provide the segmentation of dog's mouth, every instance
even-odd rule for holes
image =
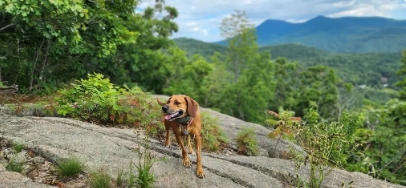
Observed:
[[[183,114],[183,110],[181,110],[171,113],[167,113],[164,117],[165,120],[172,121],[176,119]]]

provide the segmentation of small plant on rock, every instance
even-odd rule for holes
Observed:
[[[202,112],[201,114],[202,118],[202,124],[203,128],[202,132],[203,136],[202,148],[205,150],[217,152],[218,151],[223,147],[227,147],[228,140],[223,130],[218,124],[218,120],[207,113],[206,112]]]
[[[258,149],[255,131],[256,130],[252,127],[250,128],[246,127],[237,133],[237,137],[236,139],[238,151],[239,153],[247,155],[252,156],[258,155]]]
[[[14,143],[13,142],[12,147],[16,152],[16,153],[20,153],[24,148],[25,146],[21,143]]]
[[[83,170],[84,166],[82,162],[79,161],[79,159],[72,157],[74,158],[71,158],[58,162],[57,166],[57,170],[58,174],[64,177],[73,177],[83,172]]]
[[[105,172],[101,170],[94,172],[90,174],[90,176],[89,183],[91,188],[110,188],[111,181],[109,175]]]
[[[24,162],[18,159],[18,157],[13,156],[9,161],[9,162],[6,167],[7,170],[10,171],[21,173],[23,169]]]

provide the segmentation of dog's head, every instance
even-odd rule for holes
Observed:
[[[195,118],[197,113],[198,113],[198,103],[189,97],[184,95],[173,95],[168,99],[167,103],[160,102],[158,98],[157,97],[157,102],[162,106],[162,110],[165,114],[164,119],[170,121],[172,121],[179,118],[182,118],[188,115],[193,118]]]

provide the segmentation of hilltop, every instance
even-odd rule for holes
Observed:
[[[397,20],[380,17],[351,17],[331,18],[323,16],[319,16],[302,23],[292,23],[280,20],[276,20],[268,19],[256,27],[257,41],[260,46],[264,46],[293,43],[294,44],[299,44],[320,49],[331,52],[398,52],[406,47],[406,20]],[[226,45],[226,41],[215,42],[215,44]]]

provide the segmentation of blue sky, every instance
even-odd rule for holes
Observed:
[[[219,28],[223,18],[230,15],[236,10],[245,10],[251,23],[257,25],[268,19],[273,19],[284,20],[290,22],[304,22],[319,15],[323,15],[329,17],[358,16],[375,16],[386,17],[396,19],[406,19],[406,0],[215,0],[211,1],[205,0],[166,0],[166,4],[175,7],[179,13],[179,17],[175,20],[179,27],[179,32],[175,33],[171,38],[180,37],[188,37],[208,42],[212,42],[222,40]],[[142,6],[148,5],[149,1],[143,1]]]

